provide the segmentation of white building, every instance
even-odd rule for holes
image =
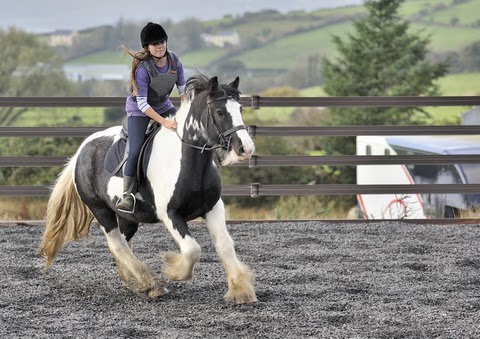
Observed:
[[[210,45],[218,47],[223,48],[227,45],[239,45],[240,43],[240,38],[238,33],[237,32],[227,31],[223,31],[213,34],[208,34],[206,33],[202,34],[202,38],[204,42],[208,45]]]
[[[63,46],[71,46],[73,43],[74,38],[78,35],[78,31],[66,30],[57,30],[54,32],[49,36],[48,45],[52,47]]]

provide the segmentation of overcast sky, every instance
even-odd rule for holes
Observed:
[[[146,0],[142,1],[122,0],[41,0],[37,1],[27,0],[0,0],[0,28],[5,30],[11,26],[33,33],[42,33],[51,32],[57,29],[67,29],[78,30],[108,24],[115,24],[121,19],[138,22],[150,20],[160,22],[167,19],[177,22],[187,18],[197,18],[201,20],[220,18],[229,14],[235,15],[242,14],[248,11],[255,12],[264,9],[274,9],[284,13],[294,10],[302,10],[309,11],[318,9],[362,4],[364,0],[192,0],[156,1]]]

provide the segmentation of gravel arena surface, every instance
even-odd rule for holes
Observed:
[[[96,224],[92,225],[90,238],[67,244],[61,251],[49,271],[45,274],[38,248],[44,227],[36,225],[0,224],[0,338],[315,338],[480,338],[480,224],[444,225],[414,224],[397,221],[368,223],[313,221],[281,222],[259,222],[252,223],[229,223],[228,228],[235,241],[238,257],[251,267],[256,277],[257,303],[246,305],[228,304],[222,299],[227,287],[223,269],[214,250],[205,226],[202,222],[190,224],[191,230],[203,251],[192,280],[185,282],[168,282],[169,293],[157,299],[147,300],[124,288],[120,282],[114,261],[107,247],[104,235]],[[141,225],[134,239],[134,252],[157,272],[161,271],[160,252],[178,249],[168,232],[160,225]]]

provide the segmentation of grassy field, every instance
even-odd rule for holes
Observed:
[[[354,15],[363,14],[367,12],[363,6],[344,6],[342,7],[334,8],[315,11],[313,13],[317,15],[324,16],[332,18],[336,18],[344,16],[350,16]]]
[[[188,67],[196,69],[196,68],[200,69],[208,66],[211,61],[217,58],[221,57],[224,51],[222,49],[215,47],[207,47],[201,50],[189,53],[180,56],[182,63]]]
[[[76,65],[81,64],[121,64],[130,65],[132,58],[124,53],[123,50],[118,49],[114,50],[107,50],[95,53],[89,55],[74,59],[68,62],[68,64]]]
[[[102,126],[104,123],[104,108],[80,107],[64,107],[62,108],[30,108],[25,112],[21,116],[15,123],[14,126],[25,127],[48,126],[71,126],[75,124],[80,124],[80,120],[82,126]]]
[[[430,11],[436,6],[442,5],[446,6],[450,6],[452,2],[451,0],[437,0],[433,1],[429,0],[406,0],[400,8],[399,14],[406,18],[409,18],[416,15],[422,11]]]
[[[440,91],[442,96],[476,96],[480,95],[480,73],[469,73],[467,74],[459,74],[449,75],[439,80]],[[429,123],[438,125],[443,124],[458,124],[460,121],[460,115],[472,107],[445,107],[425,107],[426,111],[430,113],[432,117]],[[255,119],[260,122],[265,121],[276,121],[280,123],[284,123],[288,121],[295,108],[290,108],[275,108],[261,109],[255,112]],[[321,97],[326,95],[321,86],[315,86],[299,91],[300,96],[307,97]]]
[[[285,36],[277,40],[266,43],[262,46],[236,55],[231,59],[242,61],[249,69],[290,69],[297,62],[304,62],[311,55],[332,56],[334,52],[330,36],[334,35],[345,36],[352,28],[351,19],[353,15],[364,14],[367,10],[362,6],[351,6],[332,9],[315,11],[311,13],[328,20],[343,17],[349,21],[339,24],[332,24],[320,29],[314,29],[308,32],[300,33],[293,33],[301,28],[316,27],[321,24],[323,19],[309,19],[307,13],[292,15],[286,20],[281,20],[266,19],[230,27],[229,29],[239,32],[241,39],[246,42],[253,38],[267,38],[271,36]],[[430,47],[432,51],[459,51],[468,44],[478,40],[480,33],[478,10],[480,6],[480,0],[470,0],[461,4],[452,4],[452,0],[406,0],[399,10],[401,16],[408,20],[412,20],[412,32],[424,30],[425,35],[431,35],[431,43]],[[186,67],[197,68],[203,68],[226,52],[218,48],[208,48],[203,50],[182,54],[181,58]],[[130,64],[130,58],[124,57],[120,50],[111,50],[97,53],[70,61],[75,64],[88,63],[113,63]],[[219,22],[233,22],[233,18],[225,18],[204,23],[207,27]],[[452,17],[456,17],[460,20],[456,26],[449,25]]]
[[[480,28],[464,27],[458,27],[454,28],[445,26],[434,26],[423,24],[412,24],[411,28],[413,32],[419,31],[423,31],[422,36],[429,36],[431,41],[429,45],[429,50],[440,52],[448,52],[446,51],[458,52],[468,45],[479,40],[480,36]]]
[[[475,0],[464,3],[458,4],[446,9],[442,10],[430,15],[428,19],[437,22],[447,24],[451,23],[452,19],[458,19],[458,24],[463,25],[480,24],[480,18],[479,14],[480,10],[480,1]]]
[[[312,55],[327,56],[331,55],[333,50],[332,35],[345,36],[351,28],[351,23],[344,23],[334,25],[308,32],[295,35],[279,40],[260,48],[242,53],[232,59],[241,61],[249,68],[290,69],[300,62],[306,63],[308,57]]]

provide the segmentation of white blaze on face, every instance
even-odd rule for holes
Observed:
[[[222,161],[222,165],[226,165],[246,160],[250,158],[254,151],[254,143],[246,129],[242,129],[235,132],[242,142],[244,154],[238,155],[232,147],[232,149],[227,157]],[[237,101],[233,100],[228,100],[226,106],[227,112],[229,112],[231,116],[233,124],[232,128],[238,126],[244,125],[241,110],[241,105]]]

